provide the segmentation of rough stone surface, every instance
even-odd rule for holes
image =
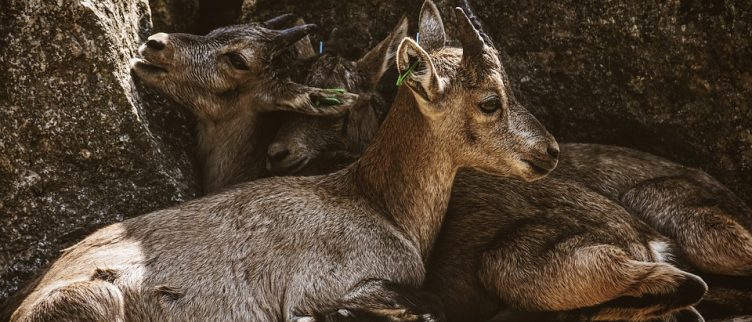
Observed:
[[[192,128],[186,112],[133,83],[128,63],[138,45],[150,32],[149,9],[146,0],[12,0],[4,1],[0,16],[0,182],[0,300],[6,297],[58,255],[59,250],[76,242],[94,229],[133,216],[172,205],[195,196],[198,186],[191,160]]]
[[[628,146],[663,156],[683,164],[702,168],[729,186],[748,202],[752,202],[752,55],[752,2],[747,0],[704,1],[700,0],[647,1],[587,0],[583,1],[471,0],[476,12],[484,21],[486,29],[503,53],[504,62],[518,98],[543,121],[561,142],[592,142]],[[376,40],[383,38],[403,13],[415,18],[422,1],[330,0],[301,2],[293,0],[245,0],[242,16],[244,20],[267,18],[284,11],[294,12],[323,27],[324,36],[333,27],[346,27],[367,31]],[[454,1],[438,0],[437,4],[444,15],[448,27],[452,26]],[[353,38],[353,43],[363,42],[358,38]]]
[[[321,29],[318,35],[312,35],[311,39],[314,44],[318,44],[320,40],[327,41],[332,28],[344,29],[348,31],[338,34],[349,35],[347,39],[350,45],[343,54],[352,58],[357,58],[386,36],[396,24],[401,16],[417,17],[423,0],[398,1],[378,0],[359,0],[345,1],[329,0],[319,1],[271,0],[244,0],[240,11],[239,22],[254,21],[262,21],[289,12],[304,18],[305,22],[317,24]],[[410,24],[415,29],[415,19],[411,19]]]
[[[198,21],[200,4],[198,0],[150,0],[149,3],[153,24],[153,32],[174,32],[195,33],[198,29],[197,25]]]

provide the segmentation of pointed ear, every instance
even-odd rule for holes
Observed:
[[[446,35],[442,19],[438,10],[434,3],[430,0],[426,0],[423,4],[421,9],[419,21],[419,43],[421,47],[430,52],[445,47]]]
[[[397,67],[400,75],[398,82],[407,86],[411,89],[415,96],[425,101],[432,101],[441,95],[443,91],[442,83],[436,73],[435,67],[429,55],[423,48],[410,38],[404,38],[399,47],[397,54]]]
[[[407,36],[408,22],[407,18],[403,16],[397,25],[387,37],[362,57],[356,64],[357,72],[365,78],[369,89],[374,89],[383,75],[394,62],[394,59],[401,40]]]
[[[266,112],[277,111],[294,112],[309,115],[336,115],[341,114],[353,108],[358,101],[358,95],[338,89],[324,89],[315,87],[311,87],[288,81],[272,93],[265,98],[273,100],[259,107]]]

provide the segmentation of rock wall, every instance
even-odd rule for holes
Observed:
[[[193,143],[191,121],[179,107],[145,90],[131,80],[128,62],[141,42],[149,35],[151,26],[147,0],[9,0],[0,11],[0,163],[0,299],[5,298],[22,283],[33,277],[64,248],[79,240],[95,228],[135,215],[172,205],[195,196],[198,188],[191,157]]]
[[[194,33],[198,31],[199,14],[200,4],[198,0],[150,0],[149,3],[153,24],[153,32],[165,32],[169,33],[174,32]]]

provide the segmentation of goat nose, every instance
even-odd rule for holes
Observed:
[[[164,33],[158,33],[149,37],[146,43],[146,46],[151,49],[159,51],[165,48],[168,41],[168,34]]]
[[[553,145],[549,145],[547,149],[548,154],[554,159],[558,159],[560,152],[560,150],[557,143]]]
[[[285,146],[281,144],[273,144],[269,147],[268,152],[268,157],[270,161],[280,161],[289,155],[289,151],[286,146]]]

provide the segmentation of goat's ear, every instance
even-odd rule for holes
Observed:
[[[383,75],[394,62],[394,58],[401,40],[407,36],[408,22],[407,18],[403,16],[397,25],[388,36],[361,58],[357,63],[357,72],[362,75],[367,82],[368,89],[374,89]]]
[[[410,38],[404,38],[399,47],[397,54],[397,67],[400,75],[398,79],[398,85],[405,85],[409,87],[417,98],[427,101],[432,101],[441,95],[443,91],[443,87],[429,54],[423,48]]]
[[[428,52],[444,48],[446,41],[446,34],[441,16],[435,4],[430,0],[426,0],[422,6],[419,19],[419,37],[418,41],[421,47]]]
[[[266,111],[281,111],[292,112],[310,115],[337,115],[352,109],[358,101],[358,95],[347,92],[341,89],[325,89],[307,86],[292,82],[289,82],[281,86],[283,89],[278,91],[277,95],[272,95],[274,100],[270,106],[266,106]]]

